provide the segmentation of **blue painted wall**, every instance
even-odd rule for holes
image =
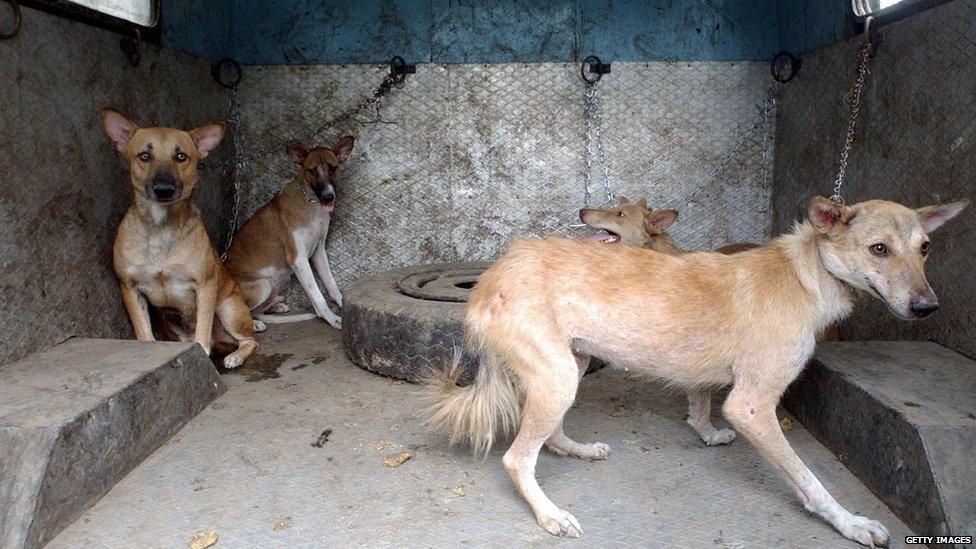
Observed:
[[[371,0],[367,1],[345,0],[166,0],[163,19],[165,44],[211,59],[230,56],[245,64],[385,63],[395,53],[412,62],[462,63],[576,61],[591,53],[612,61],[675,60],[765,60],[784,48],[799,54],[833,42],[849,34],[848,0]]]

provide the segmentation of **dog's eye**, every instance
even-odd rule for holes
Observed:
[[[144,162],[148,162],[152,160],[152,155],[148,151],[144,151],[139,153],[137,157],[140,161]]]
[[[625,213],[623,211],[619,211],[617,214],[618,217],[625,217]]]
[[[929,253],[930,244],[927,240],[926,242],[923,242],[920,249],[921,255],[925,256]]]
[[[177,152],[174,157],[174,159],[178,162],[185,162],[188,158],[188,157],[185,153],[181,152]]]
[[[317,168],[313,167],[307,170],[310,175],[315,176],[317,175]]]
[[[870,252],[876,256],[883,257],[888,255],[888,249],[886,245],[882,243],[878,243],[870,246]]]

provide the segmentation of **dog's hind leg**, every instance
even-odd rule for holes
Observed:
[[[258,345],[253,336],[253,322],[248,308],[239,294],[235,293],[219,302],[216,308],[216,315],[226,332],[236,341],[238,346],[236,350],[225,357],[223,363],[226,368],[231,369],[238,367],[254,352],[258,349]]]
[[[711,405],[711,390],[692,390],[687,393],[688,403],[689,405],[687,423],[692,426],[708,446],[728,444],[733,441],[736,435],[732,429],[716,429],[712,424],[710,419]]]
[[[850,513],[835,500],[793,450],[783,433],[776,416],[776,406],[785,387],[782,383],[772,386],[758,376],[752,379],[738,379],[723,407],[725,415],[735,428],[754,444],[761,453],[783,472],[788,482],[794,489],[806,509],[820,516],[831,524],[845,537],[868,546],[888,546],[890,533],[880,522]]]
[[[565,435],[562,420],[553,434],[546,442],[546,447],[556,454],[575,457],[589,461],[604,460],[610,455],[611,449],[606,443],[598,442],[587,444],[578,442]],[[589,366],[590,356],[574,354],[578,370],[578,381],[585,374]]]
[[[552,534],[565,537],[578,537],[584,532],[575,517],[559,508],[544,494],[535,477],[535,469],[541,447],[557,431],[566,412],[574,401],[578,384],[578,376],[576,362],[568,347],[558,342],[547,344],[535,340],[522,345],[513,344],[513,350],[517,352],[520,365],[518,374],[525,392],[525,399],[519,431],[511,446],[503,457],[503,464],[511,476],[518,490],[531,507],[540,526]]]

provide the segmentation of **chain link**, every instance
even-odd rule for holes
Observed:
[[[593,190],[593,146],[596,145],[598,159],[602,169],[602,181],[607,201],[612,204],[615,199],[612,189],[611,176],[611,170],[606,155],[601,129],[603,112],[598,100],[596,82],[587,82],[584,94],[584,117],[586,124],[586,181],[584,191],[584,205],[589,207],[589,200]]]
[[[245,171],[251,162],[283,150],[293,139],[279,141],[273,145],[251,153],[247,151],[244,133],[244,120],[237,88],[228,89],[230,113],[227,123],[232,127],[234,152],[230,158],[217,162],[205,162],[198,165],[200,171],[212,171],[219,170],[226,174],[230,168],[234,167],[234,193],[232,213],[227,241],[220,259],[225,260],[233,240],[234,234],[239,225],[241,194],[241,182]],[[374,105],[379,113],[383,98],[393,89],[402,87],[405,80],[405,75],[388,74],[373,91],[371,96],[363,100],[353,108],[322,124],[298,140],[305,142],[311,142],[327,130],[343,122],[353,119]]]
[[[867,66],[873,45],[867,40],[859,51],[859,62],[856,79],[851,90],[850,115],[844,145],[840,157],[838,171],[834,182],[833,193],[830,199],[837,203],[844,204],[841,192],[848,163],[849,153],[854,140],[857,120],[860,109],[862,91],[868,71]]]
[[[772,141],[769,137],[770,119],[775,110],[781,88],[780,83],[774,83],[767,91],[766,95],[760,103],[756,105],[757,112],[748,125],[738,129],[736,138],[733,145],[726,154],[706,175],[687,196],[686,202],[692,202],[700,192],[711,186],[712,182],[721,174],[738,154],[755,130],[762,128],[762,158],[761,175],[764,188],[768,188],[769,170],[767,164],[767,159],[770,145]]]
[[[231,160],[236,169],[233,175],[233,207],[227,239],[220,260],[225,261],[239,222],[241,195],[241,182],[243,178],[243,173],[247,168],[249,163],[245,153],[246,145],[243,127],[243,112],[241,108],[237,87],[228,89],[230,115],[227,123],[232,127],[234,154]]]

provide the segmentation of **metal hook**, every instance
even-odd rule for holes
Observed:
[[[611,65],[608,63],[603,63],[600,58],[594,55],[590,55],[583,60],[580,72],[582,78],[587,84],[592,85],[600,81],[603,75],[611,73]],[[588,73],[597,75],[594,77],[588,77]],[[589,70],[587,73],[587,67]]]
[[[22,15],[20,7],[16,0],[7,0],[12,7],[14,16],[14,25],[11,31],[4,31],[0,30],[0,40],[5,40],[15,38],[20,31],[22,24]]]
[[[398,88],[402,87],[405,82],[407,74],[416,74],[416,64],[407,64],[405,60],[402,56],[396,55],[390,60],[390,76],[394,78],[394,83]]]
[[[770,72],[773,79],[777,82],[782,83],[786,83],[792,80],[800,70],[802,64],[801,60],[788,51],[782,51],[771,59],[770,66]]]
[[[877,29],[878,26],[873,16],[868,16],[864,19],[863,44],[869,49],[868,53],[869,57],[873,58],[879,45],[882,41],[881,32]]]
[[[223,58],[211,66],[211,74],[220,86],[229,89],[236,88],[241,81],[243,76],[243,71],[241,65],[236,61],[230,58]]]

